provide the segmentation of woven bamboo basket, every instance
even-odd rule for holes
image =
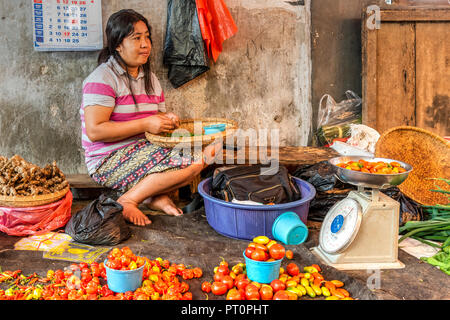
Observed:
[[[421,128],[406,126],[399,126],[386,131],[381,136],[376,145],[375,156],[396,159],[412,165],[413,169],[406,180],[398,186],[401,192],[419,204],[425,205],[448,204],[448,199],[444,194],[437,192],[429,191],[437,186],[448,191],[448,185],[444,182],[432,178],[450,178],[450,143],[441,137]]]
[[[68,185],[66,188],[57,192],[49,194],[38,195],[34,196],[0,196],[0,206],[5,207],[21,208],[28,207],[32,207],[39,206],[52,203],[57,201],[64,197],[70,189]]]
[[[180,121],[180,128],[170,132],[166,135],[160,134],[155,135],[148,132],[145,133],[147,140],[159,146],[170,148],[177,146],[184,147],[190,147],[199,146],[204,147],[220,137],[225,142],[228,137],[232,136],[237,128],[237,122],[228,119],[220,118],[197,118],[195,119],[185,119]],[[227,128],[223,131],[218,133],[205,135],[203,128],[205,126],[215,125],[218,124],[225,124]],[[201,129],[201,135],[190,136],[198,131],[199,134]]]

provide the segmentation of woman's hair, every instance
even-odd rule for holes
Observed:
[[[151,36],[151,28],[146,18],[142,15],[131,9],[123,9],[111,15],[108,20],[106,27],[107,46],[99,53],[98,62],[99,65],[105,62],[112,56],[122,65],[124,66],[127,73],[129,89],[137,106],[136,102],[130,83],[131,76],[128,71],[128,67],[116,49],[122,43],[125,38],[133,33],[135,23],[141,21],[145,23],[148,29],[150,36],[150,40],[152,43]],[[144,73],[144,77],[146,93],[150,95],[153,93],[153,89],[151,73],[150,59],[148,59],[146,63],[142,66]]]

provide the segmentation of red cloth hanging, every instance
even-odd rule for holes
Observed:
[[[213,58],[214,62],[216,62],[220,53],[222,52],[222,43],[237,33],[237,27],[230,13],[223,0],[196,0],[197,12],[201,31],[205,46],[208,53],[208,57]]]

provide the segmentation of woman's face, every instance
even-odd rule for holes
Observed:
[[[149,57],[151,50],[151,43],[150,38],[149,31],[146,25],[143,21],[139,21],[135,23],[133,33],[125,38],[116,50],[118,51],[120,55],[127,65],[127,66],[131,68],[135,68],[140,66],[146,63]]]

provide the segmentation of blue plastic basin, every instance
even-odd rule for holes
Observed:
[[[306,224],[310,203],[315,196],[316,192],[315,188],[309,183],[298,178],[293,178],[300,189],[302,194],[302,199],[292,202],[273,205],[245,205],[228,202],[222,200],[211,196],[210,191],[212,178],[206,179],[200,182],[198,189],[199,193],[204,199],[206,217],[209,224],[214,230],[223,235],[232,238],[238,239],[251,240],[255,237],[264,235],[274,240],[272,229],[274,221],[282,214],[288,211],[292,211],[298,215],[303,223]]]

